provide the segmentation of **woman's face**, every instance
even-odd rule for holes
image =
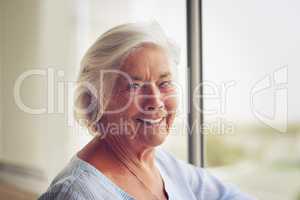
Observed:
[[[120,69],[122,74],[117,78],[111,99],[102,120],[104,122],[106,130],[109,130],[109,134],[123,134],[127,137],[147,146],[156,146],[162,143],[166,137],[174,120],[177,105],[176,90],[173,82],[171,68],[169,60],[164,50],[154,45],[147,44],[130,54]]]

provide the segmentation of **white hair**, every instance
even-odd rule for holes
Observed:
[[[173,65],[177,65],[179,62],[179,48],[174,41],[170,40],[157,22],[144,22],[142,23],[130,23],[117,26],[109,30],[100,36],[92,46],[88,50],[81,61],[81,65],[75,88],[74,116],[78,123],[88,128],[89,132],[93,134],[97,132],[97,125],[103,114],[111,95],[112,90],[116,79],[115,73],[102,77],[101,83],[99,76],[102,70],[118,70],[127,57],[136,49],[147,43],[153,44],[164,49]]]

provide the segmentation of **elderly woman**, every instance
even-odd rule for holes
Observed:
[[[104,33],[87,52],[83,59],[77,83],[75,103],[75,116],[79,123],[85,126],[94,136],[92,140],[74,156],[67,166],[54,179],[49,188],[39,199],[44,200],[52,199],[105,200],[127,200],[131,199],[144,200],[231,200],[245,200],[251,198],[235,189],[225,185],[205,171],[176,159],[169,153],[158,147],[164,142],[169,132],[175,117],[177,104],[176,88],[173,82],[174,76],[173,69],[178,64],[179,50],[165,35],[157,23],[133,23],[118,26]]]

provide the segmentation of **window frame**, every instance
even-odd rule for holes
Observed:
[[[187,48],[188,86],[188,152],[188,159],[189,163],[199,167],[204,167],[204,136],[202,128],[203,122],[203,112],[201,112],[203,109],[203,99],[200,97],[198,102],[200,110],[198,110],[193,107],[194,103],[194,91],[198,90],[201,96],[203,93],[202,85],[203,79],[203,67],[202,44],[202,0],[186,0],[187,26]]]

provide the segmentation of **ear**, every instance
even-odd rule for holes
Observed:
[[[75,119],[79,122],[79,124],[87,126],[87,127],[96,119],[98,111],[98,102],[97,97],[92,95],[92,94],[89,90],[84,87],[77,87],[75,93],[74,97],[75,99],[73,111]]]

